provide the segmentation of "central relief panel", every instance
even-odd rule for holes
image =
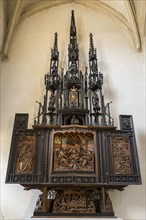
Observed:
[[[95,170],[95,149],[94,151],[95,141],[94,134],[89,132],[84,133],[82,132],[55,132],[53,136],[53,168],[52,166],[53,173],[58,172],[74,172],[72,171],[80,172],[84,171],[90,172],[94,172]]]

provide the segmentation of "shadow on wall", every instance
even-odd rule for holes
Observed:
[[[136,138],[138,146],[138,151],[140,166],[141,173],[142,179],[142,185],[132,186],[132,185],[125,188],[123,192],[122,192],[115,190],[111,190],[110,193],[111,198],[113,205],[115,213],[115,215],[120,217],[124,219],[125,220],[129,220],[134,219],[138,220],[134,217],[134,213],[137,212],[141,215],[139,215],[139,220],[144,220],[146,219],[146,211],[145,206],[146,202],[145,193],[146,195],[145,182],[145,176],[146,170],[145,163],[140,162],[143,161],[145,161],[145,133],[143,133],[141,132]],[[141,200],[136,199],[140,196]],[[133,219],[131,214],[131,213],[133,213]],[[119,197],[120,199],[120,204],[119,201]],[[135,210],[134,212],[132,211]],[[144,212],[142,211],[145,210]],[[130,198],[129,196],[130,194]]]
[[[1,220],[5,219],[5,218],[1,212],[0,214],[0,218]]]
[[[34,211],[36,204],[37,199],[38,201],[39,194],[42,193],[38,190],[31,190],[32,195],[30,200],[27,206],[27,208],[24,214],[23,219],[30,218],[31,218],[32,214],[32,209]]]

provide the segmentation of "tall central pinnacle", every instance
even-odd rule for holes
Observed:
[[[76,30],[75,19],[74,15],[74,11],[72,10],[71,18],[70,31],[70,43],[68,49],[69,64],[69,68],[72,63],[76,63],[77,67],[78,70],[78,55],[79,53],[77,41]]]
[[[70,31],[70,36],[76,36],[76,28],[75,24],[74,11],[72,10],[71,20]]]

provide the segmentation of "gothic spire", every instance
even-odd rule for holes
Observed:
[[[75,22],[74,11],[72,10],[71,18],[70,31],[70,36],[72,36],[76,37],[76,29]]]
[[[96,54],[96,49],[94,48],[93,35],[91,32],[89,36],[90,37],[90,41],[89,52],[89,60],[94,60],[95,59],[96,60],[97,59]]]
[[[59,56],[58,45],[58,36],[57,32],[53,35],[55,36],[54,39],[54,44],[52,49],[51,47],[51,60],[58,60]]]
[[[55,36],[54,39],[54,44],[52,49],[51,47],[51,54],[50,65],[50,69],[49,74],[48,72],[45,76],[45,81],[46,89],[49,90],[54,91],[58,89],[59,85],[59,76],[58,71],[59,59],[58,42],[58,36],[57,32],[53,35]]]
[[[70,43],[68,49],[69,65],[69,67],[71,63],[76,63],[77,65],[78,59],[78,55],[79,53],[77,41],[76,30],[75,22],[74,11],[72,10],[71,18],[70,31]]]
[[[97,89],[98,89],[98,67],[97,60],[96,49],[94,48],[93,35],[91,32],[89,36],[90,37],[89,44],[89,68],[90,72],[89,77],[89,85],[91,90],[94,91]]]

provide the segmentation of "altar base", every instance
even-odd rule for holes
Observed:
[[[57,216],[52,218],[53,217],[49,218],[51,217],[43,217],[39,216],[36,218],[37,217],[33,217],[32,216],[33,220],[38,220],[39,217],[39,220],[42,220],[40,219],[44,220],[44,218],[49,220],[57,220],[55,219],[60,220],[67,220],[65,219],[70,220],[80,220],[78,219],[82,218],[82,220],[91,220],[95,219],[100,220],[123,220],[125,219],[114,217],[99,217],[95,216],[97,217],[94,216],[85,218],[86,217],[82,217],[80,216],[75,218],[73,217],[68,218],[67,216],[62,218],[58,217]],[[30,218],[29,220],[31,220]]]

